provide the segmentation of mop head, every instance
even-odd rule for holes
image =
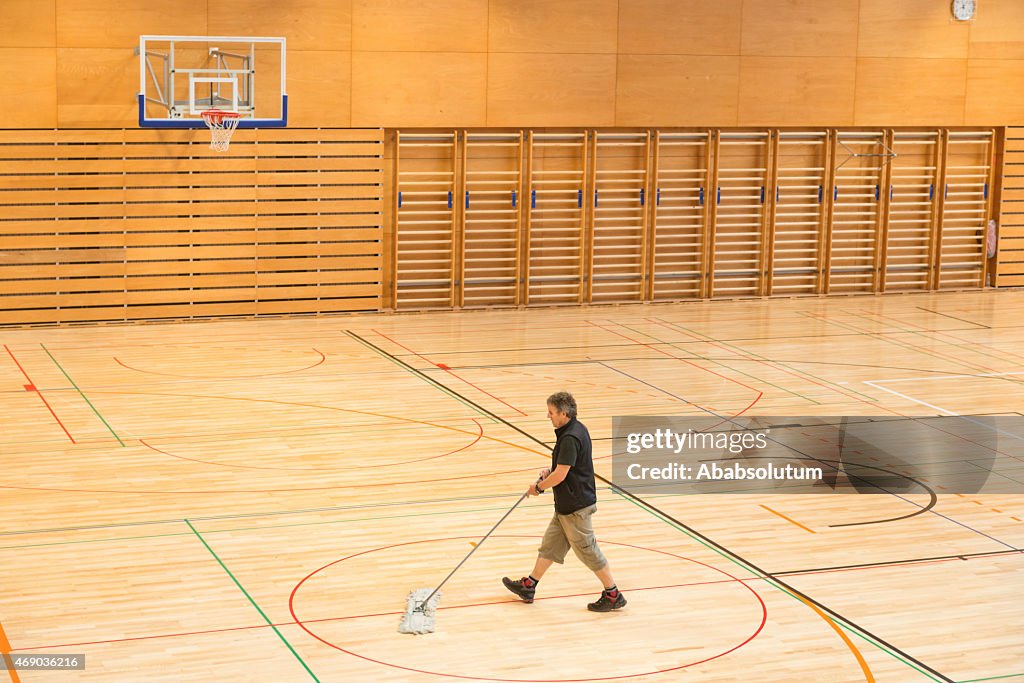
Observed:
[[[407,634],[423,634],[435,632],[435,612],[441,596],[441,591],[431,597],[429,603],[424,605],[423,602],[434,590],[428,587],[411,591],[407,599],[407,608],[399,627],[399,632]]]

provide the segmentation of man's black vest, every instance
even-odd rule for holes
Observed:
[[[592,442],[587,428],[574,417],[568,423],[555,430],[557,441],[552,453],[552,472],[557,466],[559,449],[566,439],[574,439],[578,442],[576,463],[572,466],[563,482],[553,487],[556,512],[560,514],[569,514],[592,505],[596,504],[596,490],[592,454]]]

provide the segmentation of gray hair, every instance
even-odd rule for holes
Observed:
[[[576,401],[571,393],[563,391],[550,395],[547,400],[547,404],[553,407],[558,411],[566,415],[571,419],[576,417],[577,413],[577,406]]]

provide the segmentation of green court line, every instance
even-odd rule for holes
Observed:
[[[1011,678],[1024,677],[1024,673],[1019,673],[1015,674],[1012,674],[996,676],[984,678],[970,679],[957,682],[959,683],[977,683],[983,681],[987,681],[1005,679]]]
[[[873,402],[879,402],[877,398],[856,390],[850,386],[840,385],[826,378],[816,375],[805,370],[792,367],[788,364],[780,361],[770,359],[763,355],[724,341],[714,339],[702,333],[673,322],[654,318],[663,324],[678,328],[698,336],[733,349],[739,352],[765,362],[774,364],[792,371],[797,372],[825,383],[838,387],[843,391],[857,394]]]
[[[685,533],[689,537],[732,562],[754,576],[763,579],[802,604],[805,603],[780,585],[775,579],[765,576],[744,563],[703,540],[671,520],[665,518],[663,513],[648,509],[635,500],[629,499],[636,506],[646,510],[654,517]],[[918,667],[884,645],[866,637],[857,630],[852,630],[843,623],[833,620],[829,617],[831,621],[848,632],[853,634],[923,675],[939,683],[947,683],[942,678],[938,678]],[[350,331],[345,331],[349,335],[380,355],[390,359],[398,365],[420,376],[449,394],[453,394],[451,390],[412,367],[393,358],[386,352],[366,342]],[[495,416],[485,409],[467,401],[457,394],[454,394],[456,398],[483,414],[495,419]],[[522,431],[507,421],[501,421],[506,425],[541,443],[539,439]],[[626,497],[613,487],[612,490],[621,496]]]
[[[756,577],[764,581],[803,605],[804,601],[799,598],[780,584],[771,576],[764,575],[740,560],[725,553],[715,546],[708,543],[703,539],[694,535],[687,529],[622,494],[613,488],[614,492],[627,500],[634,505],[683,533],[692,539]],[[857,637],[932,680],[940,683],[944,683],[943,678],[938,678],[915,665],[887,647],[862,633],[858,630],[852,629],[846,624],[826,615],[833,623],[849,633]]]
[[[397,515],[386,515],[335,520],[254,526],[211,530],[205,532],[207,536],[214,534],[314,526],[421,517],[466,514],[484,512],[499,512],[507,510],[508,506],[477,508],[431,512],[425,512]],[[5,546],[0,546],[0,551],[40,547],[148,539],[155,538],[166,538],[180,536],[191,536],[190,533],[171,533],[75,540]],[[540,503],[532,505],[521,505],[520,509],[548,508],[550,504]]]
[[[659,344],[665,345],[692,355],[685,360],[704,360],[714,364],[724,369],[737,373],[749,378],[759,383],[771,386],[779,390],[817,405],[821,405],[821,403],[809,397],[729,365],[721,361],[701,356],[687,349],[683,348],[678,344],[671,342],[664,341],[647,332],[641,331],[627,325],[619,323],[618,326],[655,340]],[[702,340],[695,343],[709,343]]]
[[[215,521],[233,519],[242,519],[322,512],[333,512],[390,507],[399,507],[407,505],[422,505],[509,498],[508,494],[484,495],[367,503],[355,505],[331,506],[264,511],[258,512],[215,515],[197,515],[189,517],[194,521]],[[139,526],[177,524],[181,522],[181,518],[98,524],[73,527],[58,527],[0,532],[0,538],[18,535],[87,531],[92,530]],[[604,490],[608,487],[598,487],[598,490]]]
[[[200,540],[217,562],[224,570],[253,606],[278,636],[314,680],[320,683],[317,677],[288,641],[258,605],[255,601],[217,555],[202,536],[195,528],[187,518],[184,521],[196,536]]]
[[[1017,361],[997,356],[993,353],[979,350],[978,346],[983,345],[960,340],[960,343],[955,343],[936,338],[927,334],[948,336],[957,339],[947,332],[940,330],[915,330],[901,326],[908,324],[900,322],[898,327],[897,322],[888,322],[862,314],[846,311],[846,313],[870,322],[888,324],[896,328],[901,332],[916,334],[931,342],[958,349],[964,349],[1000,362],[1018,363]]]
[[[857,334],[865,336],[931,357],[943,362],[951,362],[980,373],[986,370],[967,361],[949,359],[909,343],[890,338],[885,334],[877,332],[858,330],[850,325],[833,319],[825,318],[819,318],[812,316],[804,315],[808,318],[850,330]],[[912,334],[910,330],[898,330],[895,334]],[[940,340],[930,339],[931,342],[942,343]]]
[[[120,444],[124,448],[125,444],[82,391],[75,382],[71,379],[69,375],[44,344],[40,343],[40,345],[47,354],[77,391]]]

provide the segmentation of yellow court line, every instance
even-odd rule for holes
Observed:
[[[856,658],[860,666],[865,677],[866,683],[877,683],[871,670],[863,656],[859,650],[846,634],[832,619],[814,604],[800,595],[795,593],[791,593],[818,614],[841,638]]]
[[[804,525],[779,512],[768,507],[768,506],[762,504],[759,506],[770,512],[801,528],[810,533],[816,533],[815,531]]]
[[[11,646],[0,622],[0,655],[3,659],[12,683],[20,683],[20,677],[15,669],[10,655],[11,651]]]

